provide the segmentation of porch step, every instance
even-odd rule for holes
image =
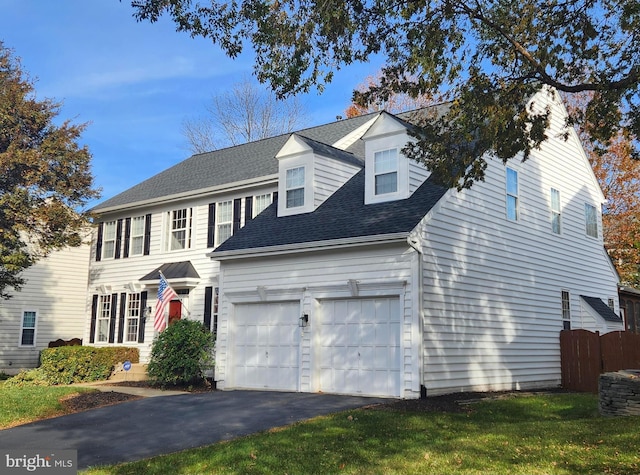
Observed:
[[[116,365],[114,370],[108,379],[108,380],[112,382],[133,381],[144,381],[148,379],[148,376],[146,370],[147,366],[146,364],[136,363],[131,364],[131,367],[129,371],[125,371],[122,362]]]

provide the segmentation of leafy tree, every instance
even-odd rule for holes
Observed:
[[[224,146],[237,145],[290,132],[301,127],[304,121],[304,110],[297,98],[278,99],[272,91],[263,90],[246,78],[235,85],[229,91],[213,96],[210,104],[206,107],[208,114],[205,118],[186,120],[183,124],[183,132],[189,143],[193,153],[202,153],[211,151]]]
[[[407,154],[422,161],[449,186],[468,187],[483,176],[487,157],[506,161],[517,155],[525,158],[547,138],[549,111],[529,107],[527,99],[547,85],[568,93],[594,92],[584,113],[573,116],[572,122],[581,122],[592,138],[607,144],[621,128],[637,137],[640,132],[640,3],[636,0],[534,0],[526,2],[507,0],[478,1],[458,0],[415,1],[365,0],[334,1],[276,0],[242,0],[237,2],[180,0],[132,0],[136,19],[154,21],[167,12],[181,31],[211,39],[233,58],[250,42],[255,52],[255,71],[260,81],[268,82],[280,96],[317,87],[321,90],[338,68],[356,62],[365,62],[377,55],[387,58],[380,86],[355,94],[356,102],[363,104],[387,99],[392,93],[405,93],[413,97],[447,94],[452,101],[441,117],[435,117],[415,132],[419,141]],[[638,143],[634,143],[633,154],[638,155]]]
[[[54,122],[59,112],[60,104],[49,99],[37,100],[32,82],[22,70],[19,59],[13,57],[12,52],[0,42],[0,298],[10,298],[12,289],[19,290],[25,282],[21,272],[56,248],[81,245],[83,226],[88,224],[88,214],[75,210],[99,195],[93,187],[93,179],[90,169],[91,156],[87,148],[76,143],[87,124],[73,125],[68,120],[57,126]]]

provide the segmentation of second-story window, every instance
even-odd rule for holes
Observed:
[[[233,212],[233,201],[227,201],[218,203],[216,211],[217,212],[216,223],[216,246],[219,245],[228,239],[232,234]]]
[[[270,205],[272,201],[271,193],[264,194],[255,196],[254,200],[253,213],[253,218],[259,214]]]
[[[518,206],[518,172],[510,168],[506,168],[506,212],[508,220],[517,221],[519,217]]]
[[[553,233],[560,234],[561,230],[561,214],[560,197],[560,193],[557,189],[551,188],[550,192],[551,210],[551,225]]]
[[[304,206],[304,195],[305,173],[304,167],[297,167],[286,170],[286,208],[291,208]]]
[[[144,248],[145,220],[145,216],[140,216],[132,218],[131,223],[130,250],[130,255],[142,255]]]
[[[585,214],[586,230],[586,234],[591,237],[598,238],[598,223],[596,207],[589,204],[585,204]]]
[[[184,208],[171,211],[170,214],[170,244],[169,249],[174,250],[187,249],[191,247],[192,208]]]
[[[398,162],[397,149],[390,149],[374,153],[374,174],[375,178],[374,189],[374,194],[378,195],[390,193],[394,193],[398,191]]]
[[[116,221],[104,222],[104,229],[102,251],[102,258],[105,259],[114,258],[115,254],[116,240]]]

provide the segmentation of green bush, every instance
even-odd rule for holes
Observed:
[[[139,352],[137,348],[119,347],[105,347],[101,348],[80,346],[66,346],[62,347],[43,349],[40,355],[41,363],[40,368],[44,374],[45,379],[51,384],[68,384],[80,382],[87,382],[107,379],[117,363],[128,360],[134,363],[139,362]]]
[[[163,387],[169,386],[199,384],[203,382],[205,371],[213,367],[213,359],[214,337],[201,323],[193,320],[181,319],[171,325],[156,338],[153,343],[150,361],[147,368],[147,372],[152,383],[157,384]]]
[[[4,383],[5,388],[6,387],[40,386],[49,386],[50,384],[41,368],[33,368],[35,369],[22,370],[16,375],[7,379]]]

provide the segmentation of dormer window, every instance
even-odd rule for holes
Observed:
[[[302,165],[302,167],[291,168],[286,170],[286,208],[295,208],[304,206],[304,199],[305,169]]]
[[[374,154],[375,195],[380,195],[390,193],[394,193],[398,191],[398,156],[397,149],[392,149],[376,152]]]

